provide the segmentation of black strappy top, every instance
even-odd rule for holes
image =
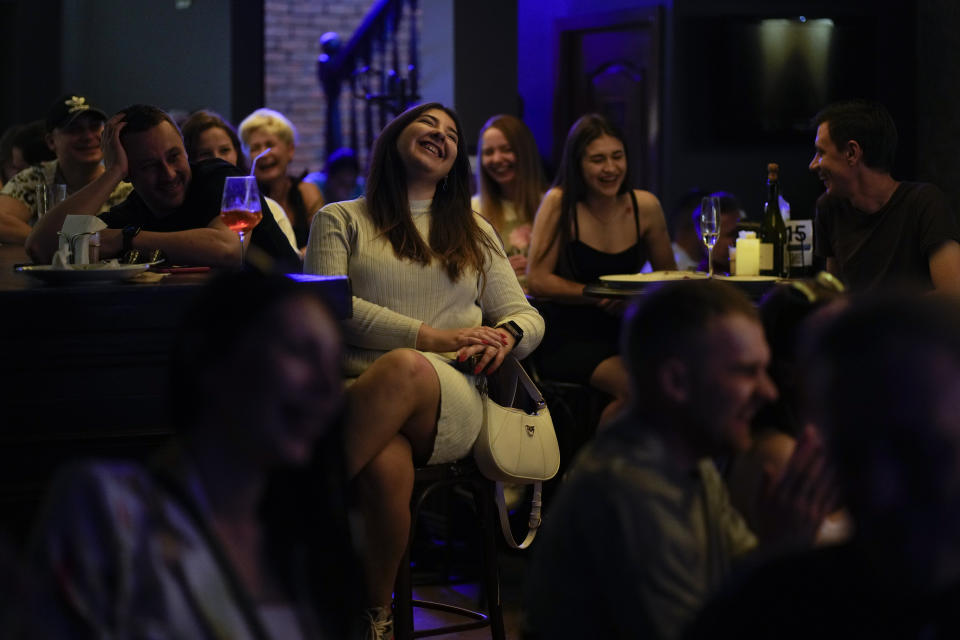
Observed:
[[[632,188],[629,192],[633,208],[635,228],[637,233],[637,242],[626,250],[613,254],[600,251],[579,240],[579,228],[577,216],[574,216],[574,236],[567,246],[561,248],[554,274],[578,282],[587,283],[597,280],[601,275],[635,273],[639,271],[648,258],[646,247],[641,243],[638,204]]]

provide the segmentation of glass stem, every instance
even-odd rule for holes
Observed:
[[[245,263],[245,257],[244,252],[245,254],[244,243],[244,233],[241,229],[238,233],[240,241],[241,257],[240,265],[240,269],[243,270]]]
[[[714,266],[712,262],[712,248],[708,247],[708,276],[712,278],[714,274]]]

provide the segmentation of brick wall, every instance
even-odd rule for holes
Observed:
[[[373,4],[373,0],[264,0],[265,53],[265,106],[283,112],[297,127],[299,140],[290,173],[300,173],[303,169],[320,170],[326,153],[324,146],[325,100],[317,79],[317,57],[320,53],[318,43],[320,36],[329,31],[337,32],[345,45]]]

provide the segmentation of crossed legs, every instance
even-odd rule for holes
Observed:
[[[410,505],[414,476],[414,464],[426,462],[432,450],[436,434],[440,400],[439,380],[433,367],[423,355],[411,349],[398,349],[383,355],[360,376],[347,392],[349,410],[345,441],[348,474],[355,480],[359,510],[364,527],[361,544],[362,560],[368,593],[368,606],[389,606],[400,561],[407,544],[410,526]]]

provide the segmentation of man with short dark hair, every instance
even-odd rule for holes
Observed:
[[[817,127],[814,156],[808,167],[824,181],[826,192],[817,200],[814,237],[816,254],[826,259],[827,270],[841,278],[855,291],[894,284],[960,293],[960,224],[939,189],[927,183],[897,181],[891,175],[897,139],[896,127],[888,111],[880,104],[862,101],[850,101],[829,105],[814,117]]]
[[[712,461],[749,447],[751,421],[758,409],[778,395],[767,371],[770,355],[756,309],[742,293],[713,279],[674,282],[641,297],[624,318],[622,354],[630,374],[633,405],[582,452],[547,516],[530,569],[528,618],[530,626],[539,638],[677,638],[729,572],[735,560],[757,546],[757,539],[730,503],[724,483]],[[765,485],[759,534],[761,543],[809,542],[833,500],[823,473],[819,444],[809,432],[801,439],[783,477]]]
[[[172,263],[232,267],[240,266],[241,255],[238,235],[224,224],[219,216],[224,180],[229,176],[244,175],[234,166],[216,159],[193,165],[189,164],[179,128],[163,110],[147,105],[132,105],[108,120],[103,133],[103,153],[106,170],[99,178],[52,210],[35,226],[26,243],[27,250],[35,262],[49,263],[57,247],[57,235],[67,214],[95,214],[109,192],[127,175],[135,189],[127,200],[100,216],[109,227],[101,232],[101,256],[117,256],[132,248],[147,254],[159,248]],[[286,267],[297,268],[299,260],[271,215],[264,215],[259,225],[244,239]],[[269,209],[261,196],[261,208],[266,213]]]
[[[104,173],[102,162],[101,135],[107,115],[82,95],[66,94],[55,100],[48,111],[45,122],[40,121],[42,143],[53,153],[53,158],[23,169],[4,185],[0,195],[0,242],[22,244],[28,236],[37,216],[36,187],[65,184],[69,195],[79,190]],[[120,180],[97,208],[102,212],[123,201],[131,191],[131,184]],[[31,123],[22,128],[23,133],[36,132],[37,123]]]

